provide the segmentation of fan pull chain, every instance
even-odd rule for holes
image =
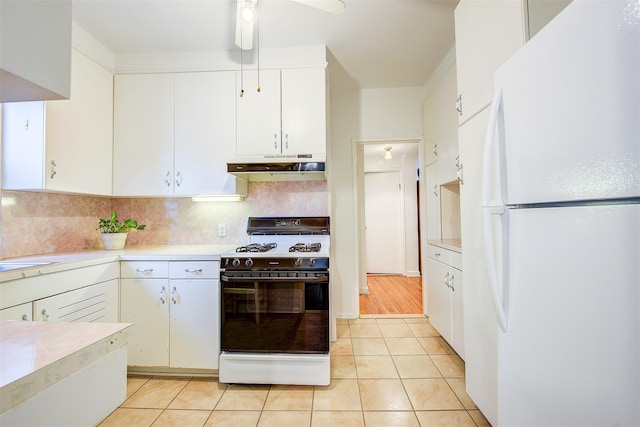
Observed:
[[[240,97],[243,97],[244,93],[243,76],[243,40],[242,27],[242,23],[240,26],[240,42],[241,70],[241,86]]]
[[[255,9],[255,19],[257,36],[256,39],[257,61],[257,93],[261,92],[260,79],[260,44],[259,46],[260,40],[260,21],[258,18],[258,3],[256,0]]]

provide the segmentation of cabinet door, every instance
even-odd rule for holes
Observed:
[[[8,190],[42,189],[44,185],[43,165],[44,161],[44,133],[45,129],[44,119],[45,103],[41,101],[33,102],[9,103],[3,104],[2,115],[2,188]]]
[[[452,309],[451,313],[452,323],[452,336],[451,345],[460,357],[464,359],[464,323],[463,300],[463,272],[454,268],[450,268],[451,277],[450,286],[451,294],[451,305]]]
[[[326,155],[326,84],[324,68],[314,68],[310,69],[282,69],[282,153],[291,155],[304,154],[317,154]]]
[[[28,321],[32,320],[32,313],[33,307],[31,302],[29,302],[0,310],[0,320],[21,320]]]
[[[106,282],[96,284],[39,300],[33,302],[34,320],[41,321],[84,322],[118,322],[118,279],[113,279]]]
[[[234,143],[236,139],[235,116],[236,91],[235,86],[235,72],[208,72],[175,74],[175,173],[174,182],[176,195],[223,194],[228,175],[226,163],[235,157]]]
[[[113,109],[113,78],[112,73],[83,54],[72,50],[72,74],[71,85],[72,97],[68,100],[46,102],[46,144],[45,175],[46,189],[86,194],[112,195]]]
[[[220,316],[219,298],[220,288],[218,279],[201,280],[170,280],[170,288],[170,332],[171,342],[170,367],[182,368],[218,369]]]
[[[427,279],[428,297],[429,321],[438,331],[447,342],[451,343],[452,336],[451,301],[451,293],[446,281],[450,278],[449,266],[428,257],[427,262]]]
[[[438,183],[443,184],[456,181],[457,177],[458,135],[458,128],[457,113],[454,106],[454,101],[457,95],[456,72],[456,67],[454,63],[447,71],[440,82],[436,91],[436,96],[438,105],[436,119],[437,124],[435,137],[438,145],[439,160],[438,175]]]
[[[173,194],[174,95],[173,74],[155,74],[149,75],[139,74],[137,75],[116,75],[114,91],[114,131],[113,170],[113,192],[115,196],[164,196]]]
[[[441,215],[440,192],[441,190],[437,180],[438,172],[438,167],[439,161],[426,167],[425,181],[427,194],[426,195],[426,207],[427,225],[426,236],[428,240],[437,240],[441,239]]]
[[[121,279],[121,322],[134,323],[132,336],[128,344],[128,365],[137,366],[169,366],[169,279]]]
[[[237,135],[236,152],[238,156],[251,156],[263,158],[281,154],[280,70],[263,70],[259,72],[260,93],[256,90],[258,83],[258,71],[252,70],[237,73],[236,78],[237,114],[236,123]],[[239,92],[244,86],[244,95],[240,97]]]
[[[457,81],[458,92],[461,99],[457,105],[460,110],[459,123],[463,123],[474,115],[491,102],[493,72],[498,67],[516,51],[525,41],[523,1],[519,0],[461,0],[455,11],[455,26]]]

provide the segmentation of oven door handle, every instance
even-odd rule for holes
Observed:
[[[231,283],[244,283],[267,282],[280,282],[278,283],[287,282],[321,283],[328,283],[328,276],[310,277],[231,277],[222,275],[220,279],[224,282]]]

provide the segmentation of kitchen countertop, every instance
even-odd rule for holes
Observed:
[[[5,259],[0,262],[23,263],[52,263],[28,268],[24,268],[0,272],[0,283],[7,281],[53,273],[66,270],[117,261],[142,260],[219,260],[221,253],[233,250],[241,244],[230,244],[228,245],[161,245],[135,246],[119,250],[110,251],[102,250],[90,250],[67,253],[55,253],[15,258]]]
[[[462,241],[459,239],[443,239],[439,240],[427,240],[427,244],[437,246],[446,249],[451,250],[458,253],[462,253]]]
[[[0,414],[17,406],[31,397],[103,357],[110,352],[126,346],[128,339],[130,323],[81,323],[0,321]]]

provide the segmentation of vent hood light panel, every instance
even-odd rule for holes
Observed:
[[[325,162],[263,162],[251,163],[236,162],[227,164],[228,169],[228,173],[241,177],[250,181],[291,181],[314,180],[326,180],[325,169]]]

